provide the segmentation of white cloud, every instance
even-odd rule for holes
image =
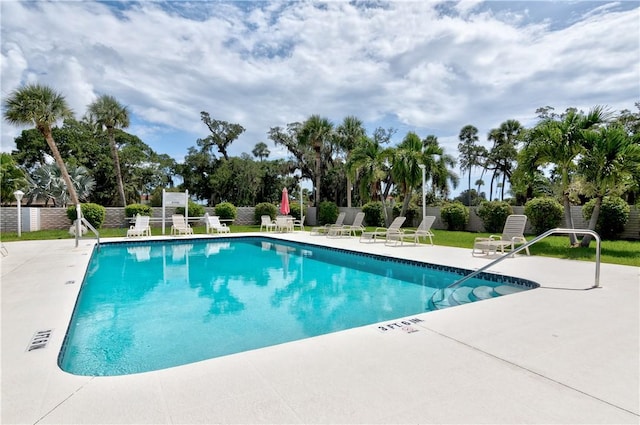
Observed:
[[[639,97],[640,61],[638,5],[582,2],[552,5],[564,14],[544,16],[545,3],[476,2],[441,3],[414,1],[381,3],[243,2],[112,3],[116,11],[103,3],[63,2],[2,2],[2,96],[27,81],[46,83],[64,93],[79,118],[84,114],[87,104],[100,94],[111,94],[129,107],[137,123],[130,129],[160,153],[170,153],[180,159],[199,137],[206,137],[206,128],[200,121],[200,111],[208,111],[214,118],[240,123],[248,130],[232,145],[231,154],[250,152],[256,142],[267,141],[266,134],[270,127],[303,120],[311,114],[323,114],[337,123],[346,115],[358,115],[370,129],[378,125],[416,131],[419,135],[436,134],[446,144],[449,153],[456,154],[459,128],[469,123],[479,128],[482,141],[488,130],[513,117],[531,125],[537,107],[550,105],[561,111],[570,106],[586,109],[604,103],[615,109],[632,108]],[[8,150],[19,129],[2,125],[2,150]],[[271,146],[272,157],[283,154],[282,150]],[[406,133],[399,132],[396,137],[399,141]]]

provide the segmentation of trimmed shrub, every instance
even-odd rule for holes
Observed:
[[[482,220],[486,232],[495,233],[502,232],[507,217],[513,213],[512,207],[506,201],[483,201],[477,210],[477,214]]]
[[[334,224],[339,214],[339,210],[336,204],[332,202],[328,201],[324,201],[319,204],[318,210],[318,220],[320,225],[329,224]]]
[[[152,216],[152,209],[149,205],[139,204],[130,204],[125,207],[125,217],[134,217],[138,214],[142,216]]]
[[[630,208],[626,201],[618,197],[604,197],[602,203],[596,226],[596,230],[603,239],[615,239],[617,235],[624,231],[624,227],[628,220],[630,212]],[[582,213],[585,220],[590,220],[597,199],[592,199],[583,206]]]
[[[254,218],[257,223],[261,223],[261,216],[265,215],[269,215],[273,221],[275,219],[277,212],[277,208],[274,204],[266,202],[256,204],[255,209]]]
[[[188,211],[189,217],[200,217],[204,216],[206,211],[205,207],[190,200],[189,199],[188,206]],[[176,214],[180,214],[185,215],[185,207],[177,207],[175,211]]]
[[[369,202],[362,207],[362,210],[365,214],[365,220],[366,225],[371,226],[381,227],[385,225],[383,206],[381,202]]]
[[[538,197],[528,201],[525,205],[524,212],[531,224],[536,234],[540,234],[546,231],[559,226],[563,219],[564,209],[562,205],[555,198],[549,197]]]
[[[82,214],[93,227],[97,229],[101,227],[105,219],[106,213],[106,208],[100,205],[93,203],[85,203],[81,205],[81,210]],[[77,218],[77,214],[76,209],[74,205],[68,207],[66,212],[67,216],[71,221],[73,223]]]
[[[296,220],[300,220],[301,218],[301,214],[300,203],[298,202],[293,202],[291,203],[290,204],[290,213],[288,213],[296,219]]]
[[[215,206],[215,215],[219,216],[221,220],[222,219],[234,220],[237,216],[237,210],[235,206],[229,202],[223,202]]]
[[[441,218],[447,225],[448,230],[464,230],[469,220],[469,209],[460,202],[455,202],[445,203],[441,209]]]
[[[421,211],[415,204],[410,204],[405,214],[406,219],[404,223],[403,222],[403,227],[412,227],[413,223],[414,223],[416,218],[420,216]],[[400,214],[402,209],[402,204],[395,204],[393,207],[393,216],[397,218]]]

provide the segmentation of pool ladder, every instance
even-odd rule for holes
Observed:
[[[554,228],[543,233],[530,241],[503,255],[486,265],[457,280],[452,284],[435,292],[429,302],[429,307],[438,308],[443,308],[460,304],[453,295],[454,291],[464,282],[478,275],[496,264],[497,264],[547,237],[554,234],[568,234],[583,235],[588,234],[594,237],[596,241],[596,250],[595,281],[593,286],[585,289],[591,289],[598,288],[600,283],[601,241],[599,234],[593,230],[587,229]],[[447,292],[450,295],[446,296]]]

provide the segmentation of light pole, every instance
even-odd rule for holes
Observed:
[[[17,233],[18,237],[21,237],[21,229],[22,225],[21,216],[21,201],[25,193],[20,190],[18,190],[13,193],[17,201],[17,222],[18,220]]]
[[[422,219],[424,222],[424,220],[426,216],[426,167],[424,164],[420,164],[418,165],[421,170],[422,176]]]

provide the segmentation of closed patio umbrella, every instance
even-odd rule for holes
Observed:
[[[282,195],[280,207],[280,213],[284,215],[288,215],[290,212],[289,201],[287,188],[285,186],[282,191]]]

